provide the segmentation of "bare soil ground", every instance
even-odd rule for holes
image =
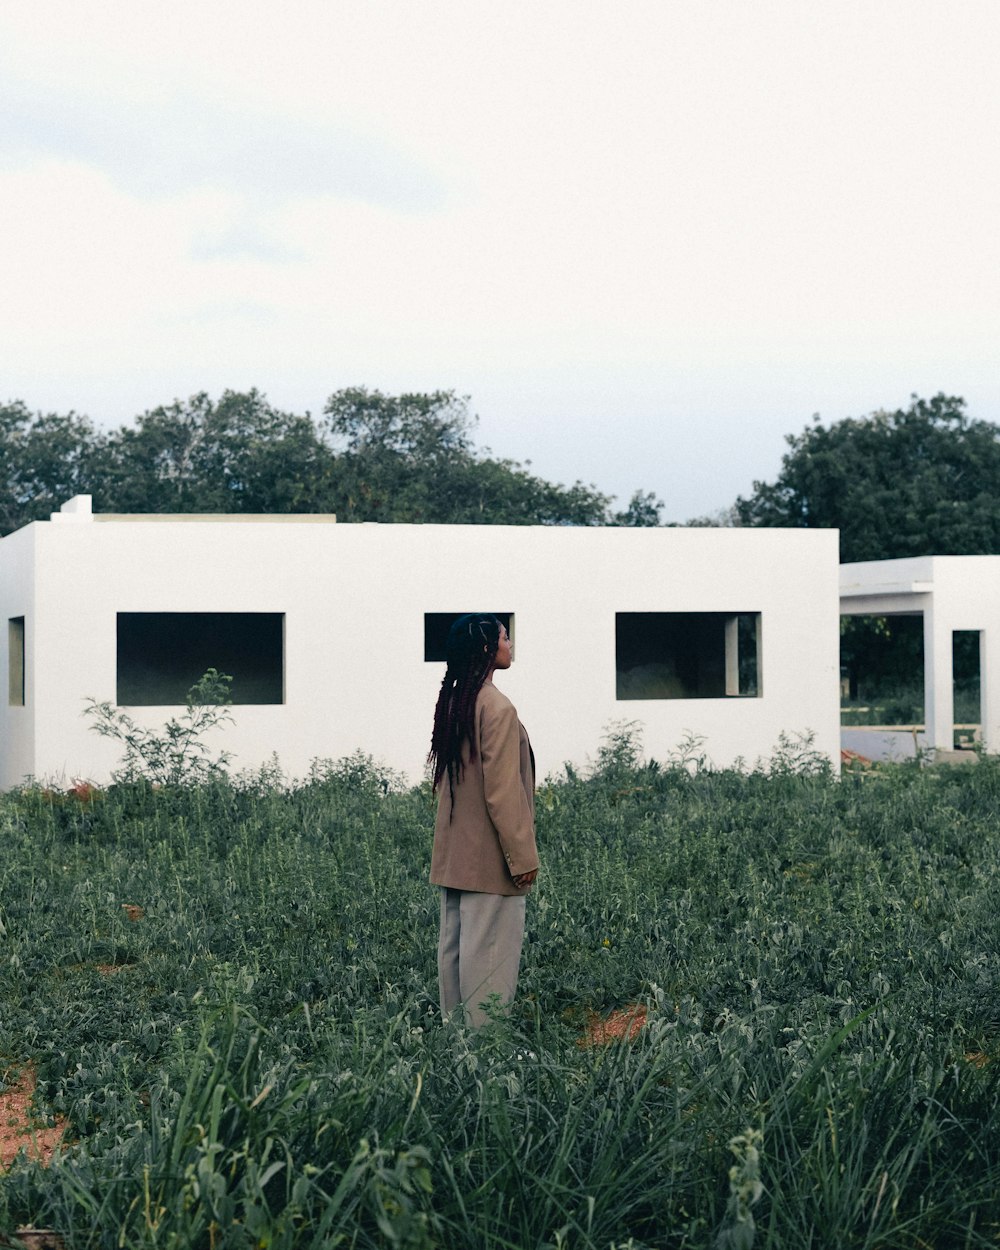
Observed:
[[[65,1122],[59,1121],[53,1126],[42,1124],[31,1106],[36,1084],[34,1069],[29,1065],[17,1071],[10,1071],[4,1074],[3,1086],[0,1090],[0,1169],[7,1169],[21,1150],[27,1151],[28,1157],[47,1164],[62,1140],[65,1130]]]
[[[582,1047],[606,1044],[624,1038],[631,1041],[645,1025],[647,1013],[645,1007],[640,1004],[633,1004],[626,1007],[614,1010],[605,1019],[595,1013],[590,1016],[585,1033],[578,1043]]]

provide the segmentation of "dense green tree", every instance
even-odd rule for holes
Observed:
[[[817,420],[799,435],[790,435],[780,474],[774,484],[755,482],[751,497],[737,499],[736,512],[741,525],[839,528],[843,562],[931,554],[979,554],[1000,552],[1000,428],[988,421],[968,419],[963,399],[939,394],[927,401],[916,397],[907,409],[848,419],[825,426]]]
[[[66,415],[33,413],[19,400],[0,405],[0,532],[7,533],[33,520],[45,519],[67,499],[77,493],[89,490],[89,484],[100,477],[104,438],[97,433],[89,420],[72,412]]]
[[[656,501],[647,495],[623,514],[611,514],[609,497],[579,482],[568,487],[536,477],[515,461],[491,458],[476,451],[472,438],[474,419],[469,414],[467,400],[450,391],[394,397],[359,387],[332,394],[324,410],[327,430],[341,452],[337,467],[337,513],[342,519],[411,522],[593,525],[657,523]]]
[[[74,493],[92,493],[97,509],[104,512],[335,513],[344,521],[590,525],[657,525],[663,505],[652,494],[637,492],[623,511],[613,512],[610,497],[578,481],[569,487],[536,477],[518,462],[495,458],[475,447],[467,401],[448,391],[393,396],[351,387],[331,395],[320,419],[278,411],[259,391],[225,391],[217,401],[204,393],[144,412],[133,424],[105,434],[79,415],[32,414],[21,401],[0,407],[0,468],[6,488],[0,510],[0,528],[4,534],[34,519],[44,518]]]
[[[660,525],[664,504],[651,492],[636,491],[624,510],[614,514],[614,524],[631,527],[654,527]]]
[[[138,418],[134,427],[124,427],[109,437],[104,478],[95,490],[95,504],[103,510],[147,513],[168,512],[211,512],[290,513],[326,510],[334,457],[309,417],[284,413],[272,407],[258,391],[242,393],[226,391],[216,403],[205,393],[148,411]]]

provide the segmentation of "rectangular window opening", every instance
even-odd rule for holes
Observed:
[[[922,611],[883,616],[847,615],[841,617],[840,661],[841,665],[841,724],[850,727],[913,727],[924,723],[924,625]]]
[[[210,667],[233,678],[231,692],[233,704],[282,704],[284,700],[284,613],[188,612],[135,612],[117,614],[117,703],[121,706],[172,706],[185,704],[188,692]]]
[[[8,623],[8,672],[9,706],[25,706],[25,617],[10,617]]]
[[[954,713],[954,746],[960,749],[973,747],[981,738],[980,728],[982,720],[981,703],[981,631],[962,630],[953,632],[952,645]]]
[[[456,612],[452,613],[424,613],[424,662],[446,662],[447,637],[452,624],[465,613]],[[498,612],[492,613],[504,624],[511,642],[512,658],[515,650],[515,616],[513,612]]]
[[[755,612],[641,612],[637,613],[616,613],[616,696],[617,700],[762,697],[761,656],[761,613]]]

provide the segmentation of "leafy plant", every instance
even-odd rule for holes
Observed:
[[[763,1143],[763,1133],[758,1129],[749,1129],[730,1139],[729,1148],[737,1161],[729,1169],[729,1198],[724,1226],[715,1237],[714,1250],[751,1250],[754,1241],[755,1223],[752,1208],[759,1202],[764,1190],[760,1175],[760,1149]]]
[[[788,774],[830,776],[831,772],[829,757],[814,747],[816,733],[810,729],[802,732],[792,733],[785,731],[780,731],[778,742],[765,766],[770,776],[779,776]]]
[[[592,770],[594,777],[602,777],[635,770],[641,764],[643,752],[642,741],[642,725],[638,720],[611,720],[605,725],[601,744]]]
[[[312,760],[308,776],[308,784],[325,787],[340,788],[351,791],[382,795],[401,791],[404,787],[402,775],[363,751],[357,749],[352,755],[336,760],[320,758]]]
[[[174,786],[197,785],[224,775],[231,754],[224,751],[212,752],[203,736],[209,731],[234,719],[228,709],[231,699],[231,677],[211,668],[187,691],[185,712],[178,718],[172,718],[159,730],[137,724],[129,714],[110,703],[88,699],[83,715],[91,717],[91,728],[100,735],[120,742],[125,750],[121,765],[111,774],[116,782],[133,782],[144,779],[154,784]]]

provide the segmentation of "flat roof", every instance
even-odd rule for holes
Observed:
[[[220,514],[198,513],[93,513],[90,518],[96,522],[195,522],[258,523],[298,523],[327,524],[336,523],[336,514],[315,514],[311,513],[291,514],[258,514],[224,513]]]

